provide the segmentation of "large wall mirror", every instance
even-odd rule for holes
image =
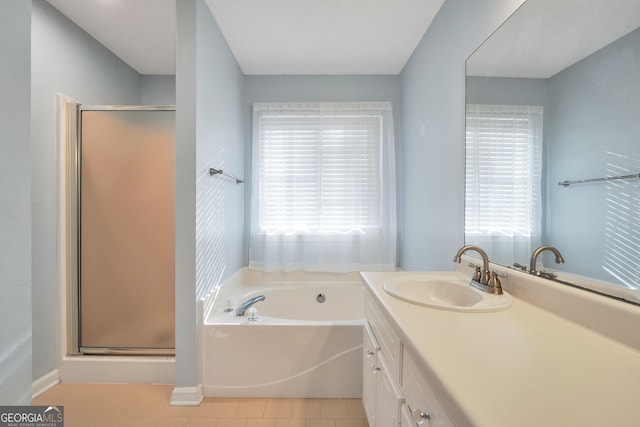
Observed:
[[[527,0],[467,61],[467,161],[465,239],[467,244],[477,244],[487,251],[493,262],[509,266],[529,264],[532,251],[540,245],[552,245],[561,252],[566,263],[557,265],[551,251],[539,257],[537,269],[549,273],[547,277],[640,305],[640,0]],[[511,136],[504,137],[503,129],[510,129]]]

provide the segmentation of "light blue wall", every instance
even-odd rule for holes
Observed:
[[[554,76],[550,80],[550,100],[549,111],[551,118],[547,123],[548,159],[548,241],[560,249],[566,262],[561,268],[588,276],[616,282],[603,268],[607,243],[624,237],[624,249],[614,257],[622,260],[622,268],[635,272],[635,283],[639,284],[638,275],[640,228],[637,224],[640,205],[637,181],[618,182],[625,190],[613,190],[613,186],[605,183],[577,185],[569,187],[558,187],[558,181],[594,178],[618,174],[610,166],[629,168],[631,174],[640,172],[640,78],[640,30],[637,30]],[[616,229],[605,233],[607,223]],[[626,227],[615,225],[616,221],[626,223]],[[625,204],[631,210],[624,212]],[[620,200],[611,200],[616,195]]]
[[[176,99],[176,84],[174,75],[141,75],[141,105],[175,105]]]
[[[454,269],[452,258],[464,241],[464,156],[465,60],[500,24],[522,4],[524,0],[488,0],[482,1],[446,0],[401,74],[402,156],[403,174],[400,178],[400,187],[403,191],[400,219],[404,229],[400,237],[400,267],[408,270],[427,269]]]
[[[197,255],[198,259],[197,296],[201,297],[214,290],[221,281],[229,277],[244,266],[243,239],[244,193],[246,186],[221,176],[210,176],[208,172],[211,167],[224,170],[241,178],[244,174],[244,122],[243,111],[244,76],[205,2],[200,0],[198,4],[197,71],[197,152],[196,163],[197,185]]]
[[[86,104],[138,104],[140,100],[140,77],[136,72],[43,0],[37,0],[33,2],[32,27],[31,157],[32,247],[33,313],[33,379],[37,378],[57,368],[60,353],[59,336],[61,322],[59,304],[58,265],[61,254],[57,254],[58,222],[65,219],[58,217],[57,165],[58,160],[56,134],[56,93],[62,93]]]
[[[30,23],[31,1],[1,1],[0,6],[0,90],[2,94],[0,98],[0,199],[3,203],[0,212],[0,405],[29,405],[31,400],[32,357],[31,306],[32,283],[31,274],[31,259],[30,152]]]
[[[242,113],[243,76],[204,0],[181,0],[177,5],[178,31],[177,44],[176,103],[177,107],[176,194],[176,387],[193,387],[200,383],[197,299],[211,291],[223,280],[244,266],[242,246],[244,188],[219,176],[208,176],[208,167],[222,168],[239,175],[243,175],[244,129]]]
[[[517,105],[529,105],[542,106],[546,109],[548,103],[549,91],[549,79],[509,78],[483,77],[476,77],[470,76],[466,78],[466,103],[471,104]]]
[[[245,196],[245,252],[244,263],[248,264],[248,243],[250,220],[249,216],[251,191],[252,133],[252,104],[259,102],[314,102],[387,101],[391,102],[394,112],[396,147],[400,143],[400,76],[370,75],[346,76],[295,76],[245,76],[245,82],[244,117],[246,118],[245,177],[247,181]]]

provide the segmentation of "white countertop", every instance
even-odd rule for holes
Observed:
[[[452,419],[460,426],[471,425],[481,427],[574,427],[609,427],[640,426],[640,351],[542,309],[514,296],[513,306],[505,311],[486,313],[460,313],[424,307],[401,301],[387,294],[381,287],[385,280],[405,274],[415,276],[416,272],[365,273],[360,274],[377,301],[385,310],[404,343],[416,357],[424,363],[425,373],[432,381],[431,385]],[[640,334],[640,323],[632,327]]]

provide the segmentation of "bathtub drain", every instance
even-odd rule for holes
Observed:
[[[316,300],[319,303],[324,303],[326,300],[326,296],[323,294],[321,293],[317,295]]]

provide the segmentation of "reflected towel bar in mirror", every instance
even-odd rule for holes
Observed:
[[[596,178],[590,179],[570,181],[562,181],[557,184],[566,187],[574,184],[578,184],[598,182],[607,181],[618,180],[629,179],[640,178],[640,173],[633,174],[625,175],[606,177]]]
[[[209,168],[209,173],[211,176],[220,174],[226,176],[235,180],[237,184],[242,183],[244,183],[244,180],[226,172],[225,172],[221,169]]]

